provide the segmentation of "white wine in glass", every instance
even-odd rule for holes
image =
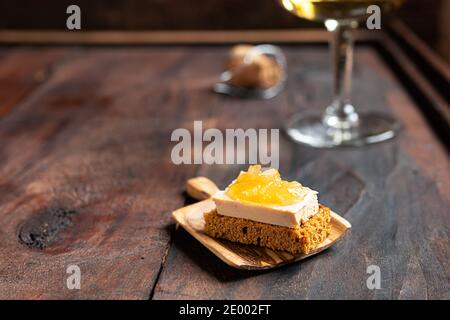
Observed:
[[[286,129],[288,135],[294,140],[300,143],[316,147],[359,146],[380,142],[393,138],[398,130],[398,123],[390,116],[378,113],[357,113],[350,99],[352,70],[353,66],[353,49],[352,30],[368,17],[367,8],[371,5],[377,5],[383,13],[392,10],[400,6],[404,0],[279,0],[280,4],[287,10],[299,17],[314,21],[324,22],[328,31],[332,32],[333,38],[331,45],[332,51],[333,75],[333,100],[324,112],[304,112],[296,115],[287,122]]]

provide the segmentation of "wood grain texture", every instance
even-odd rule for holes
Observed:
[[[17,44],[85,44],[108,45],[128,45],[151,44],[197,44],[201,43],[206,44],[218,44],[242,42],[249,43],[274,42],[278,43],[289,42],[325,42],[329,37],[327,30],[319,29],[257,30],[209,30],[191,31],[187,30],[175,31],[125,31],[121,30],[107,31],[86,31],[69,33],[65,31],[33,30],[0,30],[0,43]],[[357,31],[357,37],[363,37],[374,33],[363,32]]]
[[[17,49],[13,51],[5,49],[1,49],[0,54],[0,96],[2,97],[0,101],[0,117],[9,112],[15,107],[19,105],[21,101],[25,99],[49,78],[52,71],[58,64],[63,62],[70,54],[67,49],[59,48],[55,48],[50,50],[45,50],[39,54],[35,54],[35,51]]]
[[[0,298],[120,298],[124,299],[169,298],[270,298],[364,298],[449,298],[449,237],[450,168],[448,156],[401,85],[371,48],[357,49],[353,100],[360,109],[375,109],[393,113],[405,128],[395,141],[360,149],[316,150],[293,145],[283,135],[280,140],[280,169],[283,176],[298,180],[320,192],[320,201],[343,215],[352,225],[351,236],[316,257],[269,272],[246,272],[229,268],[180,228],[176,231],[169,212],[185,204],[184,185],[186,179],[200,175],[210,177],[224,188],[243,166],[172,165],[170,134],[177,127],[192,129],[193,120],[203,120],[203,128],[280,128],[288,115],[302,109],[323,107],[330,99],[331,89],[327,46],[284,46],[290,68],[287,88],[277,97],[269,101],[233,99],[213,94],[210,89],[220,72],[228,48],[209,46],[172,46],[131,48],[60,48],[64,55],[52,58],[54,48],[3,48],[0,57],[0,75],[6,72],[5,56],[14,61],[10,79],[19,82],[4,95],[21,97],[10,102],[11,107],[0,119]],[[20,55],[28,56],[39,65],[50,65],[48,76],[39,86],[29,87],[19,79],[29,76],[29,71],[17,72],[28,63]],[[366,267],[371,264],[380,265],[383,288],[373,291],[366,288]],[[67,265],[78,264],[82,271],[81,290],[68,290],[65,285]]]
[[[169,235],[165,227],[170,222],[170,209],[183,204],[185,200],[180,197],[186,177],[194,168],[173,167],[170,162],[170,132],[183,124],[184,117],[196,117],[201,111],[188,106],[209,94],[193,88],[187,101],[182,77],[174,77],[193,54],[182,48],[168,52],[164,49],[128,49],[118,50],[73,48],[71,60],[55,68],[47,82],[0,120],[1,161],[0,172],[0,298],[148,298],[159,270],[169,242]],[[79,265],[82,275],[81,290],[67,290],[66,285],[66,267],[72,264]],[[52,50],[28,49],[10,50],[10,56],[26,51],[32,56],[48,55]],[[172,107],[160,109],[161,104]],[[193,74],[184,74],[191,79]]]
[[[410,98],[406,95],[398,81],[374,51],[358,48],[356,56],[354,91],[354,103],[362,110],[376,110],[391,113],[402,123],[403,131],[395,141],[358,149],[316,150],[295,145],[284,138],[280,140],[281,159],[280,168],[282,175],[289,179],[296,179],[318,191],[320,201],[343,215],[352,225],[350,236],[331,248],[312,258],[270,272],[240,271],[226,266],[181,229],[177,230],[154,294],[154,299],[207,299],[211,298],[228,299],[400,299],[411,298],[444,299],[449,297],[449,284],[448,241],[450,220],[449,211],[449,193],[450,169],[448,155],[435,137]],[[214,107],[215,115],[212,126],[251,128],[279,128],[290,113],[310,108],[323,108],[330,100],[330,80],[327,49],[318,47],[300,49],[284,48],[290,68],[288,86],[282,94],[270,101],[227,101]],[[219,182],[220,187],[226,186],[242,167],[222,167],[202,166],[197,173]],[[380,266],[382,283],[380,290],[369,290],[366,285],[368,265]]]

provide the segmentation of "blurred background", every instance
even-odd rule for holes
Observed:
[[[84,0],[79,1],[67,0],[15,0],[13,4],[9,1],[0,1],[0,28],[4,31],[19,31],[24,32],[42,30],[66,30],[66,18],[65,9],[71,4],[78,4],[82,10],[82,31],[107,30],[142,31],[219,30],[264,30],[310,28],[322,28],[322,25],[298,18],[283,10],[275,0],[244,1],[240,0],[98,0],[94,1]],[[450,62],[450,0],[407,0],[405,4],[395,13],[406,25],[430,47],[448,62]]]

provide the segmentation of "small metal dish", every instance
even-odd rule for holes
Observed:
[[[280,48],[279,47],[267,44],[261,44],[253,47],[244,57],[244,65],[250,64],[255,57],[262,54],[266,55],[275,60],[280,67],[282,74],[280,80],[275,85],[268,88],[247,88],[230,84],[229,81],[233,76],[233,72],[227,71],[223,72],[220,77],[220,81],[213,85],[213,89],[215,92],[241,98],[256,98],[269,99],[275,97],[283,89],[287,79],[286,71],[287,69],[287,65],[286,60]]]

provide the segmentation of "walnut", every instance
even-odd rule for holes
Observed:
[[[232,78],[227,82],[233,85],[251,88],[268,88],[277,84],[280,80],[282,76],[282,69],[275,60],[265,54],[261,54],[254,56],[250,63],[246,64],[244,60],[245,55],[254,47],[250,45],[237,45],[231,49],[230,55],[225,64],[225,68],[232,73]]]

